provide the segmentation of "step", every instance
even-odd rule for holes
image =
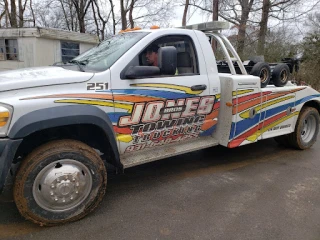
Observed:
[[[190,152],[218,145],[219,144],[217,140],[210,136],[206,137],[203,137],[190,140],[184,142],[180,142],[156,147],[130,153],[123,154],[121,157],[121,161],[124,167],[127,168],[158,160]]]

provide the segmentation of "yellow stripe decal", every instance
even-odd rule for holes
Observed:
[[[189,87],[178,85],[170,84],[152,83],[146,83],[144,84],[132,84],[129,86],[144,87],[161,88],[171,89],[176,90],[182,91],[188,94],[193,94],[195,95],[200,94],[204,91],[203,90],[195,91],[191,90],[191,88]]]
[[[87,100],[68,99],[63,99],[65,100],[56,100],[55,103],[67,103],[82,104],[95,105],[102,106],[119,108],[128,110],[128,113],[131,113],[132,111],[133,106],[132,104],[128,104],[116,103],[105,101]]]
[[[232,94],[234,96],[241,95],[255,91],[252,89],[247,89],[249,90],[245,90],[233,91]]]
[[[256,112],[257,112],[263,109],[276,104],[284,101],[295,97],[296,96],[289,96],[287,97],[286,97],[278,99],[265,103],[260,106],[254,108]],[[250,117],[249,114],[250,116],[250,110],[248,110],[246,111],[241,114],[240,113],[240,117],[246,119]]]
[[[297,111],[276,121],[268,125],[247,138],[247,140],[253,142],[260,136],[265,132],[281,123],[297,115],[299,115],[299,112]]]
[[[124,134],[119,134],[118,136],[117,134],[117,139],[118,141],[128,143],[132,141],[133,139],[134,138],[130,135]]]

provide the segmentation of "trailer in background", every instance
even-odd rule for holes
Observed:
[[[0,71],[17,69],[21,68],[43,66],[51,65],[55,62],[64,62],[68,61],[98,44],[99,40],[97,36],[84,33],[73,32],[56,29],[36,27],[38,28],[8,28],[0,29]]]

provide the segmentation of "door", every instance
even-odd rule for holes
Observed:
[[[174,46],[177,51],[177,68],[175,72],[170,75],[164,75],[160,74],[152,77],[145,77],[138,79],[128,79],[125,77],[119,80],[119,74],[111,69],[112,88],[115,108],[114,119],[114,129],[116,133],[119,144],[120,154],[128,153],[184,141],[190,139],[200,137],[205,132],[202,127],[212,121],[206,118],[208,114],[212,113],[216,97],[209,94],[209,84],[204,61],[196,50],[198,44],[193,32],[190,31],[190,35],[166,35],[150,42],[149,46],[145,48],[131,60],[127,66],[123,66],[124,70],[129,67],[137,64],[145,66],[151,62],[148,55],[154,55],[160,48],[168,46]]]
[[[262,102],[262,93],[259,86],[260,82],[259,78],[252,76],[249,75],[245,76],[235,76],[233,87],[233,108],[232,125],[231,129],[229,142],[228,147],[232,148],[251,143],[256,142],[260,136],[259,131],[262,126],[263,119],[261,106]]]

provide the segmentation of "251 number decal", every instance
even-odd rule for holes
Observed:
[[[108,83],[87,83],[87,89],[88,91],[92,91],[92,90],[94,91],[101,90],[99,91],[104,90],[108,90]]]

